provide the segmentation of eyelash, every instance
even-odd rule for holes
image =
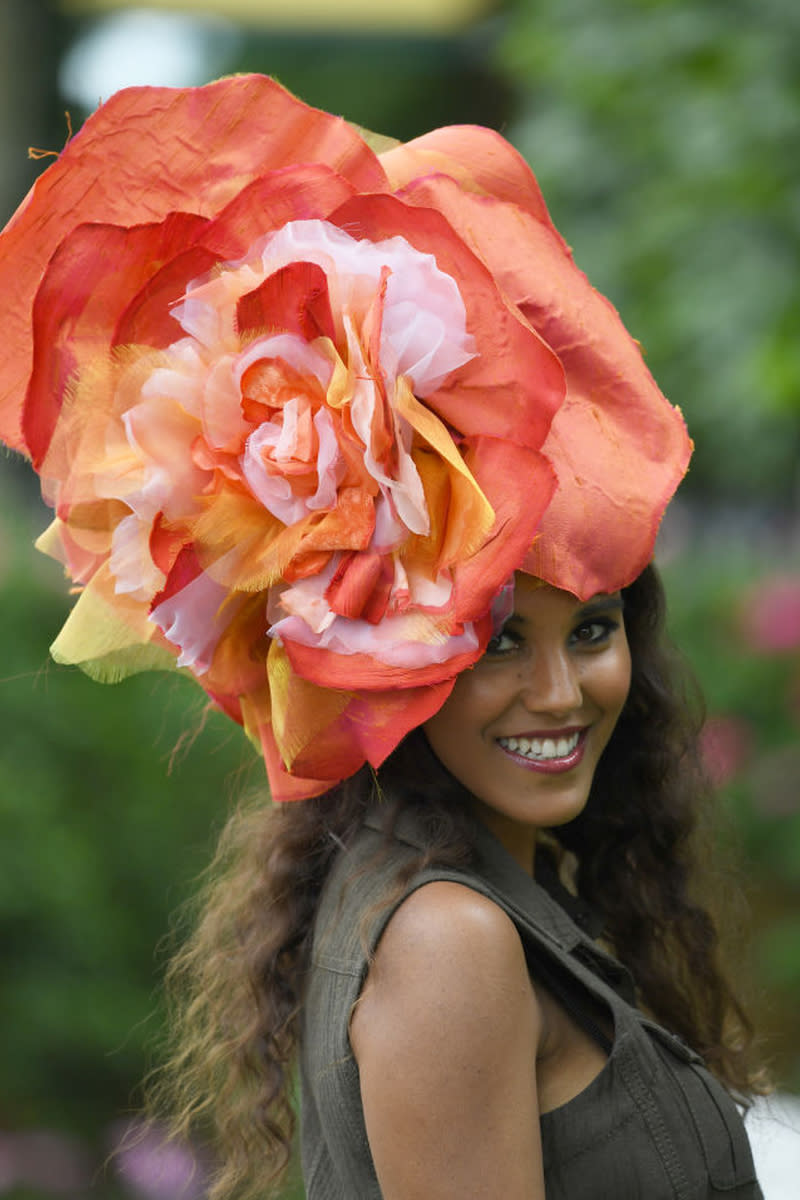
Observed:
[[[572,637],[576,644],[593,646],[604,644],[615,630],[619,628],[619,622],[609,617],[599,617],[582,623],[575,628]],[[598,626],[601,631],[599,635],[594,636],[584,641],[577,639],[578,632],[585,629],[591,629]]]
[[[609,617],[599,617],[579,623],[571,635],[571,640],[574,645],[582,647],[595,647],[605,645],[611,636],[620,626],[620,622]],[[488,657],[501,658],[509,655],[521,646],[524,640],[523,636],[510,630],[504,629],[490,639],[485,653]],[[583,630],[590,630],[596,627],[601,631],[584,640],[578,637],[579,632]],[[498,644],[503,639],[507,639],[513,643],[512,647],[505,649],[500,649]]]
[[[520,645],[522,639],[516,635],[506,630],[502,630],[489,640],[485,652],[488,657],[502,657],[510,653]],[[513,649],[499,649],[497,645],[502,639],[507,639],[513,642]]]

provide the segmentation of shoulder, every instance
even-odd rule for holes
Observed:
[[[466,982],[474,976],[496,982],[501,978],[527,982],[528,978],[523,947],[517,930],[508,914],[495,902],[464,884],[448,881],[433,881],[413,891],[393,914],[375,952],[373,967],[376,979],[385,972],[398,972],[407,977],[414,968],[433,969],[438,977],[451,971]]]
[[[519,934],[507,913],[490,899],[463,884],[436,880],[417,889],[401,904],[391,918],[376,949],[362,994],[352,1018],[351,1037],[357,1058],[390,1031],[394,1046],[407,1039],[418,1051],[429,1039],[440,1044],[443,1036],[454,1055],[458,1055],[460,1038],[475,1060],[477,1032],[481,1044],[489,1054],[513,1032],[527,1031],[534,1043],[538,1040],[540,1017]]]
[[[383,1194],[408,1200],[503,1196],[513,1200],[543,1197],[535,1065],[542,1027],[538,1001],[529,979],[522,944],[513,922],[497,904],[461,883],[429,882],[412,893],[393,914],[377,947],[362,994],[352,1014],[350,1036],[359,1071],[362,1102],[368,1138]]]

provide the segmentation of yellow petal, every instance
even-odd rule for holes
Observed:
[[[495,520],[494,510],[473,476],[444,424],[432,411],[417,400],[405,378],[401,376],[396,383],[395,402],[398,411],[441,457],[455,474],[451,476],[452,504],[458,514],[458,524],[449,521],[441,553],[442,566],[448,565],[461,557],[468,557],[482,545],[492,528]]]
[[[299,677],[292,669],[284,647],[274,639],[270,644],[267,666],[272,705],[271,719],[274,737],[284,763],[289,770],[294,761],[314,739],[336,721],[346,709],[353,695],[349,692],[322,688]]]
[[[51,648],[52,657],[59,663],[78,666],[97,681],[111,683],[130,675],[147,669],[175,669],[176,658],[163,647],[150,643],[157,628],[148,618],[146,606],[123,596],[113,594],[113,583],[108,567],[103,566],[83,591]]]

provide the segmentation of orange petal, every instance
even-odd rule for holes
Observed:
[[[419,205],[435,203],[491,269],[499,285],[558,355],[567,377],[568,401],[556,414],[543,450],[558,474],[558,489],[523,568],[583,598],[599,592],[612,592],[630,582],[650,560],[661,514],[687,468],[691,446],[681,414],[668,403],[646,368],[638,345],[624,327],[614,307],[588,283],[555,229],[515,206],[460,192],[449,179],[430,177],[403,193]]]
[[[368,762],[377,769],[407,734],[437,712],[452,691],[453,678],[425,687],[354,694],[317,687],[295,676],[279,646],[271,653],[270,685],[249,692],[241,698],[241,715],[247,734],[260,749],[266,764],[272,798],[274,802],[289,802],[320,795]]]
[[[96,356],[107,357],[116,321],[132,297],[156,271],[165,257],[171,257],[192,240],[204,222],[180,213],[159,225],[141,225],[129,230],[101,224],[80,226],[56,251],[37,294],[33,310],[34,360],[22,421],[26,444],[36,467],[41,464],[68,388],[76,375]]]
[[[274,640],[270,643],[267,664],[271,703],[271,722],[275,740],[286,768],[291,768],[299,756],[306,752],[310,743],[325,735],[325,731],[338,720],[350,701],[350,692],[340,689],[320,688],[313,683],[298,676],[293,670],[285,646]],[[336,761],[327,764],[326,773],[336,777],[339,773]],[[352,753],[345,749],[345,757],[352,757]],[[307,773],[307,769],[298,768],[301,775]]]
[[[235,607],[235,612],[227,625],[214,652],[209,670],[199,683],[214,697],[216,702],[225,701],[226,711],[242,697],[251,692],[257,692],[266,685],[267,677],[266,661],[271,642],[267,635],[267,605],[265,595],[260,593],[245,595],[233,592],[226,603]]]
[[[366,762],[377,769],[408,733],[437,712],[451,692],[454,680],[448,679],[437,684],[398,692],[392,689],[380,692],[356,693],[350,700],[342,715],[324,731],[308,742],[306,750],[295,759],[292,770],[303,776],[328,777],[335,772],[334,779],[348,778]]]
[[[360,190],[384,190],[388,183],[376,156],[354,129],[343,120],[303,104],[273,80],[254,74],[224,78],[205,87],[181,89],[138,87],[117,91],[88,121],[36,183],[0,237],[0,295],[3,299],[4,354],[0,360],[0,437],[14,449],[24,449],[21,406],[31,362],[30,328],[32,303],[46,264],[65,235],[82,222],[101,222],[129,226],[163,220],[171,212],[182,210],[206,217],[214,216],[252,181],[268,171],[302,163],[325,164]]]
[[[337,506],[329,512],[314,513],[290,526],[285,526],[247,493],[228,490],[214,496],[200,516],[188,523],[198,556],[205,570],[219,582],[243,591],[263,591],[287,575],[303,576],[303,566],[309,559],[318,564],[320,551],[328,555],[336,550],[365,549],[374,527],[374,513],[371,499],[351,488],[339,495]],[[215,563],[227,555],[223,578]]]
[[[389,556],[369,551],[364,551],[343,556],[325,592],[325,598],[332,611],[343,617],[366,620],[376,624],[385,615],[394,577],[393,563]]]
[[[154,564],[166,575],[171,571],[185,540],[185,535],[174,530],[164,521],[162,512],[156,515],[150,532],[149,543],[149,551]]]
[[[258,288],[242,297],[238,302],[236,319],[239,336],[268,331],[291,332],[310,342],[320,336],[332,339],[335,333],[325,273],[316,263],[294,262],[268,276]]]
[[[228,488],[209,498],[201,514],[188,524],[198,558],[204,570],[224,586],[234,586],[241,591],[261,591],[273,584],[280,576],[282,561],[291,556],[292,546],[284,546],[280,539],[287,528],[248,493]],[[224,557],[227,565],[224,579],[215,564]],[[296,537],[300,536],[300,530],[292,526]]]
[[[437,712],[453,688],[452,678],[430,686],[398,691],[393,688],[383,692],[355,693],[318,687],[296,676],[282,647],[274,642],[269,651],[270,697],[250,695],[243,702],[249,732],[259,739],[266,762],[274,801],[297,799],[321,793],[336,782],[355,773],[366,762],[377,768],[408,732]]]
[[[457,565],[455,572],[455,611],[458,621],[474,620],[487,612],[500,587],[522,563],[555,491],[556,481],[554,470],[544,454],[507,442],[477,438],[468,446],[465,457],[467,464],[493,506],[497,518],[492,533],[477,552],[466,561]]]
[[[488,534],[495,522],[495,514],[493,508],[471,473],[445,425],[427,406],[420,403],[413,394],[405,379],[399,379],[395,392],[395,405],[398,411],[435,452],[441,462],[446,465],[450,487],[445,498],[437,486],[439,506],[446,501],[447,511],[443,523],[440,513],[434,514],[428,506],[432,521],[436,519],[442,534],[438,549],[438,569],[443,569],[473,553]],[[429,481],[436,464],[430,462],[422,466],[423,471],[427,469]],[[417,451],[414,460],[434,457]],[[423,539],[414,539],[417,546]]]
[[[439,128],[379,155],[381,164],[386,172],[393,190],[398,190],[414,179],[434,173],[448,175],[467,191],[477,191],[528,209],[536,218],[548,220],[547,208],[533,173],[521,155],[497,132],[479,126],[461,125]]]
[[[544,449],[559,475],[558,490],[542,520],[537,536],[522,565],[524,570],[583,599],[626,586],[650,563],[661,518],[688,464],[692,448],[681,418],[639,407],[621,391],[615,402],[609,395],[596,402],[590,392],[569,398],[563,418],[558,416]]]
[[[209,224],[203,243],[221,260],[236,259],[246,254],[256,240],[294,220],[325,219],[328,213],[356,192],[353,183],[322,163],[309,162],[296,165],[286,164],[255,179],[234,196]]]

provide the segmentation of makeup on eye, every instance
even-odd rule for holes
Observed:
[[[589,649],[604,646],[623,623],[624,601],[621,594],[597,596],[585,604],[576,612],[567,636],[567,643]],[[526,638],[526,617],[514,611],[506,620],[502,628],[489,640],[484,656],[490,659],[506,657],[524,645]]]
[[[571,635],[571,641],[575,644],[590,647],[604,644],[615,630],[620,628],[621,621],[607,617],[580,622]],[[584,631],[589,631],[589,636],[585,637],[581,636]]]

